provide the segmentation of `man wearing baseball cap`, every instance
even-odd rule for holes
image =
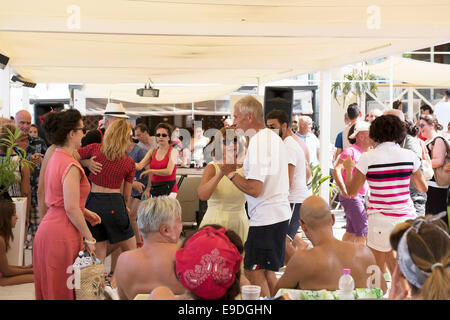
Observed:
[[[344,209],[346,217],[346,232],[341,240],[346,241],[355,242],[365,244],[368,231],[368,224],[364,198],[368,187],[367,181],[363,187],[355,198],[349,198],[345,184],[345,171],[343,164],[346,158],[350,156],[353,162],[357,163],[362,154],[367,151],[372,145],[372,141],[369,136],[370,123],[362,120],[353,124],[354,128],[350,128],[349,133],[354,129],[353,133],[348,136],[349,140],[352,144],[343,151],[340,155],[337,163],[334,168],[333,175],[340,190],[339,200]]]
[[[91,130],[86,135],[82,140],[82,147],[94,143],[102,143],[104,133],[111,123],[118,119],[129,118],[129,116],[127,115],[123,106],[121,103],[108,103],[105,110],[104,115],[104,124],[103,128]]]

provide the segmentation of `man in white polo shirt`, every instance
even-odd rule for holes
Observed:
[[[250,218],[248,237],[244,247],[245,251],[244,266],[246,276],[251,283],[261,286],[261,296],[273,296],[277,280],[275,274],[284,264],[285,250],[285,239],[288,229],[291,212],[288,197],[289,193],[288,156],[286,148],[281,138],[271,130],[265,127],[262,104],[252,96],[245,96],[236,103],[234,111],[234,121],[238,129],[243,130],[245,135],[251,137],[243,167],[245,178],[235,173],[236,165],[228,164],[221,165],[221,169],[237,188],[244,192],[248,203],[248,214]]]

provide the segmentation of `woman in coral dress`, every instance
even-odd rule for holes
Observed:
[[[46,116],[44,126],[50,141],[57,146],[53,157],[49,160],[45,175],[45,201],[49,208],[38,228],[34,241],[33,260],[35,279],[35,291],[37,300],[74,300],[74,284],[71,267],[80,250],[83,250],[83,238],[84,236],[87,250],[95,251],[95,241],[86,223],[86,219],[92,224],[100,223],[100,217],[93,212],[85,209],[84,205],[90,189],[89,183],[81,166],[72,156],[74,151],[81,146],[81,140],[85,131],[79,111],[73,109],[58,113],[51,113]]]

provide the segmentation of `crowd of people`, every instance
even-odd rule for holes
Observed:
[[[27,240],[33,251],[33,266],[17,267],[9,265],[6,256],[16,218],[14,206],[10,200],[1,200],[0,237],[0,286],[34,282],[36,299],[76,299],[74,290],[67,286],[67,267],[72,265],[81,250],[92,252],[102,263],[111,254],[111,273],[106,275],[108,296],[117,299],[133,299],[140,294],[150,294],[150,299],[236,299],[242,286],[248,284],[261,286],[261,297],[273,297],[280,288],[316,290],[337,290],[342,269],[350,269],[357,288],[373,287],[367,269],[377,265],[376,286],[386,294],[388,290],[387,282],[391,282],[390,298],[450,299],[450,241],[447,209],[449,182],[433,173],[440,167],[450,176],[448,131],[443,131],[442,121],[449,121],[450,94],[446,91],[447,110],[440,111],[439,119],[428,110],[414,121],[405,118],[400,101],[384,112],[376,108],[363,117],[357,104],[351,104],[346,111],[346,127],[337,135],[334,154],[330,155],[332,173],[346,218],[346,231],[342,239],[337,239],[333,233],[335,218],[330,205],[333,201],[311,194],[311,166],[317,165],[320,152],[319,131],[309,116],[294,116],[291,124],[287,113],[281,110],[273,110],[265,116],[262,104],[252,96],[244,96],[234,106],[234,123],[227,123],[209,139],[200,126],[193,129],[193,139],[187,142],[181,129],[166,123],[157,124],[153,136],[145,124],[130,125],[122,104],[108,103],[101,127],[87,132],[80,113],[74,109],[48,113],[43,119],[42,127],[51,146],[47,146],[31,126],[31,116],[25,109],[16,114],[15,124],[22,132],[21,146],[34,166],[34,170],[18,170],[17,184],[9,189],[11,196],[27,196]],[[208,207],[197,232],[182,241],[182,212],[177,197],[177,167],[191,165],[205,168],[197,191],[199,199],[207,202]],[[4,137],[13,124],[2,124],[0,135]],[[2,161],[7,161],[4,150],[0,150]]]

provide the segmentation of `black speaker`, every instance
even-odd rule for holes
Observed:
[[[286,87],[265,87],[264,104],[264,118],[266,118],[266,115],[273,110],[277,109],[285,111],[287,113],[289,120],[289,126],[291,126],[292,120],[293,98],[293,89]]]
[[[64,110],[64,104],[62,103],[36,103],[38,104],[34,104],[34,117],[35,123],[34,123],[38,128],[38,133],[39,137],[43,138],[48,145],[49,145],[46,135],[42,127],[41,118],[42,117],[49,112],[53,110],[57,111],[58,112]]]
[[[0,69],[4,69],[8,63],[9,59],[10,58],[0,53]]]

